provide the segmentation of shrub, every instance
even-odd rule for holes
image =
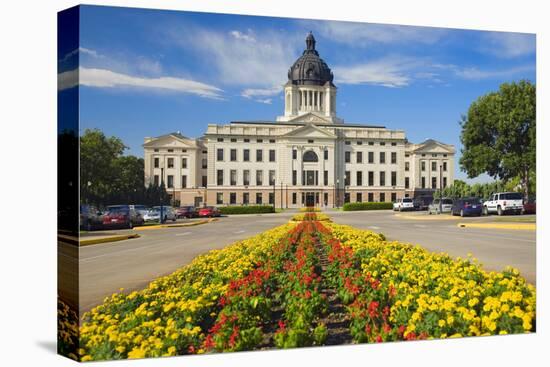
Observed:
[[[363,203],[345,203],[343,207],[344,212],[345,211],[350,211],[371,210],[375,210],[392,209],[393,207],[393,203],[389,202],[365,202]]]
[[[270,213],[274,213],[274,207],[270,205],[251,205],[249,206],[228,206],[219,208],[221,214],[249,214]]]

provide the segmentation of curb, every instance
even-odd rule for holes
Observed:
[[[190,223],[174,224],[168,224],[145,226],[140,226],[132,228],[135,230],[150,230],[166,228],[173,228],[186,227],[195,226],[212,222],[219,220],[216,218],[211,218],[209,219]]]
[[[104,243],[115,242],[124,240],[129,239],[138,238],[141,236],[137,234],[129,234],[127,235],[117,235],[111,236],[95,239],[84,240],[80,240],[79,245],[80,246],[86,246]]]
[[[394,214],[394,216],[406,219],[417,220],[429,220],[427,221],[434,220],[438,221],[445,220],[459,220],[459,218],[454,217],[450,215],[443,215],[445,216],[437,215],[427,215],[429,214],[415,216],[399,214]]]
[[[529,230],[533,231],[536,230],[536,224],[532,223],[458,223],[457,226],[460,227],[486,228],[495,229],[523,230]]]

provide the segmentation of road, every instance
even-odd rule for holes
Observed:
[[[78,276],[80,313],[85,312],[101,302],[107,296],[123,288],[127,291],[144,288],[151,280],[170,273],[193,260],[196,256],[209,250],[222,248],[230,244],[287,222],[295,211],[276,214],[236,216],[225,217],[216,222],[192,227],[169,228],[139,231],[141,238],[82,247],[79,252],[79,267]],[[397,215],[390,211],[350,212],[328,211],[334,222],[382,233],[389,239],[418,244],[431,251],[448,253],[452,256],[466,257],[469,252],[481,261],[485,269],[501,271],[507,264],[516,267],[529,282],[535,284],[535,231],[505,230],[457,227],[457,222],[478,221],[487,221],[495,218],[457,218],[450,220],[434,220],[427,216],[421,220]],[[74,281],[75,263],[74,246],[59,243],[59,271]],[[122,234],[126,231],[115,231]]]

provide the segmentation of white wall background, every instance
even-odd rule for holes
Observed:
[[[0,195],[1,199],[0,222],[0,364],[6,366],[26,365],[37,366],[75,366],[74,362],[55,355],[56,329],[56,96],[56,11],[75,5],[75,1],[54,0],[35,2],[23,1],[4,1],[0,12],[1,82],[0,125],[2,129]],[[548,271],[543,265],[550,262],[548,253],[549,231],[539,224],[548,222],[548,173],[540,165],[544,157],[550,157],[550,145],[539,144],[538,196],[539,218],[537,256],[538,310],[536,335],[472,338],[457,340],[335,347],[146,360],[102,363],[101,366],[263,366],[280,365],[345,366],[349,365],[496,366],[536,366],[548,363],[549,328]],[[87,4],[96,4],[263,15],[361,21],[428,26],[529,32],[537,32],[538,137],[540,142],[549,141],[548,126],[541,122],[548,121],[549,106],[540,102],[550,100],[548,85],[550,64],[548,13],[544,1],[528,0],[519,1],[439,0],[364,1],[340,0],[336,2],[281,0],[138,0],[95,1],[87,0]]]

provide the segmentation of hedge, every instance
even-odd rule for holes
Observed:
[[[274,213],[274,207],[270,205],[250,205],[248,206],[227,206],[219,208],[221,214],[248,214],[269,213]]]
[[[363,203],[345,203],[343,207],[344,212],[345,211],[352,211],[369,210],[373,210],[392,209],[393,207],[393,203],[389,202],[365,202]]]

